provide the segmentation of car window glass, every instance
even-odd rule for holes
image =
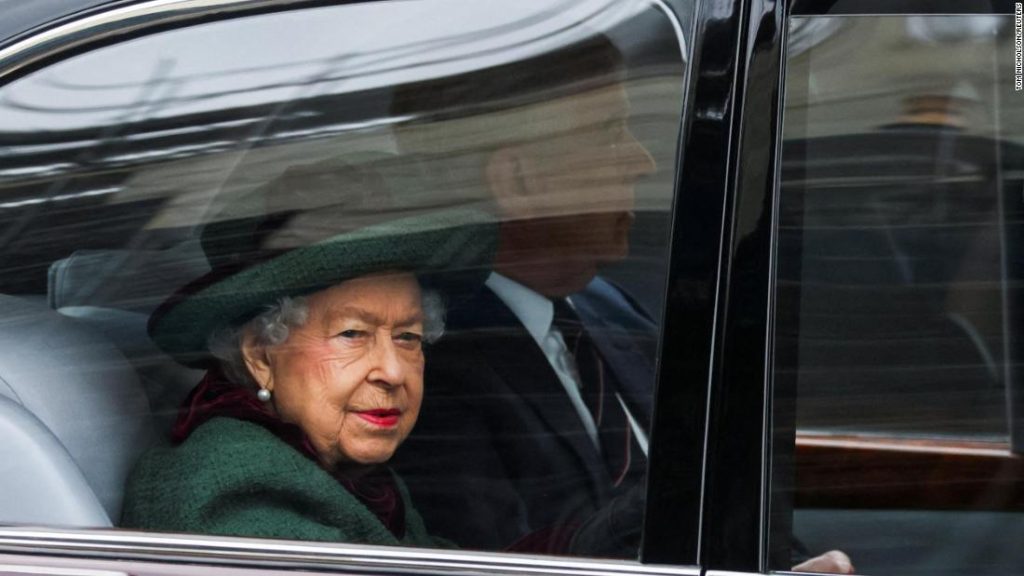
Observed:
[[[0,88],[0,415],[13,441],[4,449],[11,488],[0,487],[0,522],[137,528],[148,530],[635,558],[642,520],[645,470],[687,56],[680,18],[662,4],[648,1],[492,2],[435,0],[322,7],[233,18],[162,31],[89,50],[22,75]]]
[[[790,520],[801,547],[816,550],[841,549],[850,555],[858,573],[1000,573],[1020,570],[1024,559],[1014,551],[1020,520],[1018,325],[1021,188],[1022,105],[1019,68],[1015,71],[1013,15],[792,16],[788,23],[775,288],[773,534],[786,534]]]

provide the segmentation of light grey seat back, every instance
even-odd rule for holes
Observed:
[[[0,395],[20,406],[42,425],[23,430],[43,447],[44,458],[53,463],[52,475],[67,474],[63,461],[70,457],[108,516],[107,521],[119,519],[125,479],[141,452],[150,445],[155,437],[147,400],[135,372],[122,354],[102,335],[42,305],[0,294]],[[36,497],[41,507],[50,499],[79,498],[79,493],[48,494],[41,489]],[[17,478],[0,478],[0,492],[7,490],[5,483],[18,482]],[[75,524],[80,516],[69,508],[68,523]],[[59,444],[43,439],[45,429]],[[6,520],[5,510],[0,510],[0,521]],[[40,522],[53,520],[41,517]],[[64,454],[54,446],[63,447]]]
[[[203,377],[204,371],[188,368],[177,363],[154,345],[146,332],[148,316],[137,312],[90,306],[69,306],[57,310],[60,314],[76,319],[87,327],[104,335],[127,357],[138,377],[149,402],[150,409],[159,430],[170,430],[182,403],[189,393]]]
[[[81,470],[64,447],[44,424],[21,405],[6,396],[0,396],[0,435],[4,439],[0,446],[0,521],[5,524],[34,524],[82,527],[112,527],[109,515],[84,477]]]

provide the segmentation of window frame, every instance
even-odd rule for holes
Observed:
[[[766,572],[769,556],[788,553],[789,543],[770,551],[767,537],[770,466],[770,404],[772,291],[774,270],[775,191],[777,187],[779,155],[776,137],[781,133],[784,17],[784,0],[753,0],[721,10],[721,29],[729,31],[732,49],[730,91],[722,102],[729,126],[721,183],[726,201],[717,306],[719,327],[715,334],[707,429],[706,484],[703,503],[700,560],[710,575]],[[694,114],[702,113],[695,103]]]
[[[638,561],[530,556],[514,554],[260,540],[226,537],[173,535],[127,531],[32,528],[0,525],[0,561],[31,564],[57,557],[102,563],[111,560],[140,562],[140,572],[148,565],[170,563],[259,569],[282,568],[353,573],[440,573],[468,570],[477,573],[698,575],[701,571],[692,564],[699,550],[703,476],[691,471],[702,470],[708,386],[675,386],[670,383],[711,382],[711,341],[714,333],[725,188],[720,186],[707,196],[683,196],[681,190],[720,183],[731,128],[725,118],[699,122],[691,111],[684,116],[677,155],[676,195],[673,204],[667,297],[660,350],[684,349],[685,353],[661,356],[655,393],[655,416],[651,437],[651,468],[643,542]],[[28,73],[77,54],[158,31],[247,15],[381,0],[133,0],[105,2],[82,0],[77,8],[26,31],[0,30],[0,88]],[[719,58],[699,59],[705,41],[697,31],[708,31],[724,18],[698,1],[687,40],[694,43],[680,114],[686,112],[690,101],[700,100],[706,113],[728,102],[730,85],[715,78]],[[690,143],[712,162],[703,174],[696,159],[687,160],[684,151]],[[679,247],[695,242],[704,258],[684,257]],[[685,4],[684,0],[651,0],[672,11]],[[694,298],[690,292],[695,281],[705,288]],[[726,40],[716,36],[709,44],[720,49]],[[736,21],[737,13],[733,10],[723,21]],[[715,138],[715,146],[706,146],[707,137]],[[679,518],[688,519],[691,526],[682,526]]]

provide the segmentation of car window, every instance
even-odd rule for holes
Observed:
[[[845,15],[790,16],[788,25],[778,213],[773,412],[775,436],[774,465],[781,471],[772,490],[775,510],[793,509],[793,532],[807,549],[841,549],[850,555],[858,573],[1001,573],[1021,570],[1022,557],[1014,551],[1020,517],[1018,328],[1022,137],[1019,53],[1012,14],[928,15]],[[780,513],[776,530],[791,520]]]
[[[245,16],[169,29],[106,45],[30,70],[0,88],[0,414],[12,440],[4,449],[9,486],[0,487],[0,522],[40,524],[635,558],[643,515],[645,477],[688,49],[679,16],[657,1],[503,2],[433,0],[313,8]]]

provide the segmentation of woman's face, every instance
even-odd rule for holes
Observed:
[[[272,392],[271,405],[281,419],[300,426],[309,438],[323,463],[329,466],[347,463],[373,464],[387,461],[412,429],[417,419],[422,399],[424,359],[422,350],[423,318],[420,289],[412,274],[368,275],[347,281],[307,297],[309,312],[305,325],[291,329],[289,337],[282,345],[257,347],[246,337],[243,346],[247,364],[259,384]]]

